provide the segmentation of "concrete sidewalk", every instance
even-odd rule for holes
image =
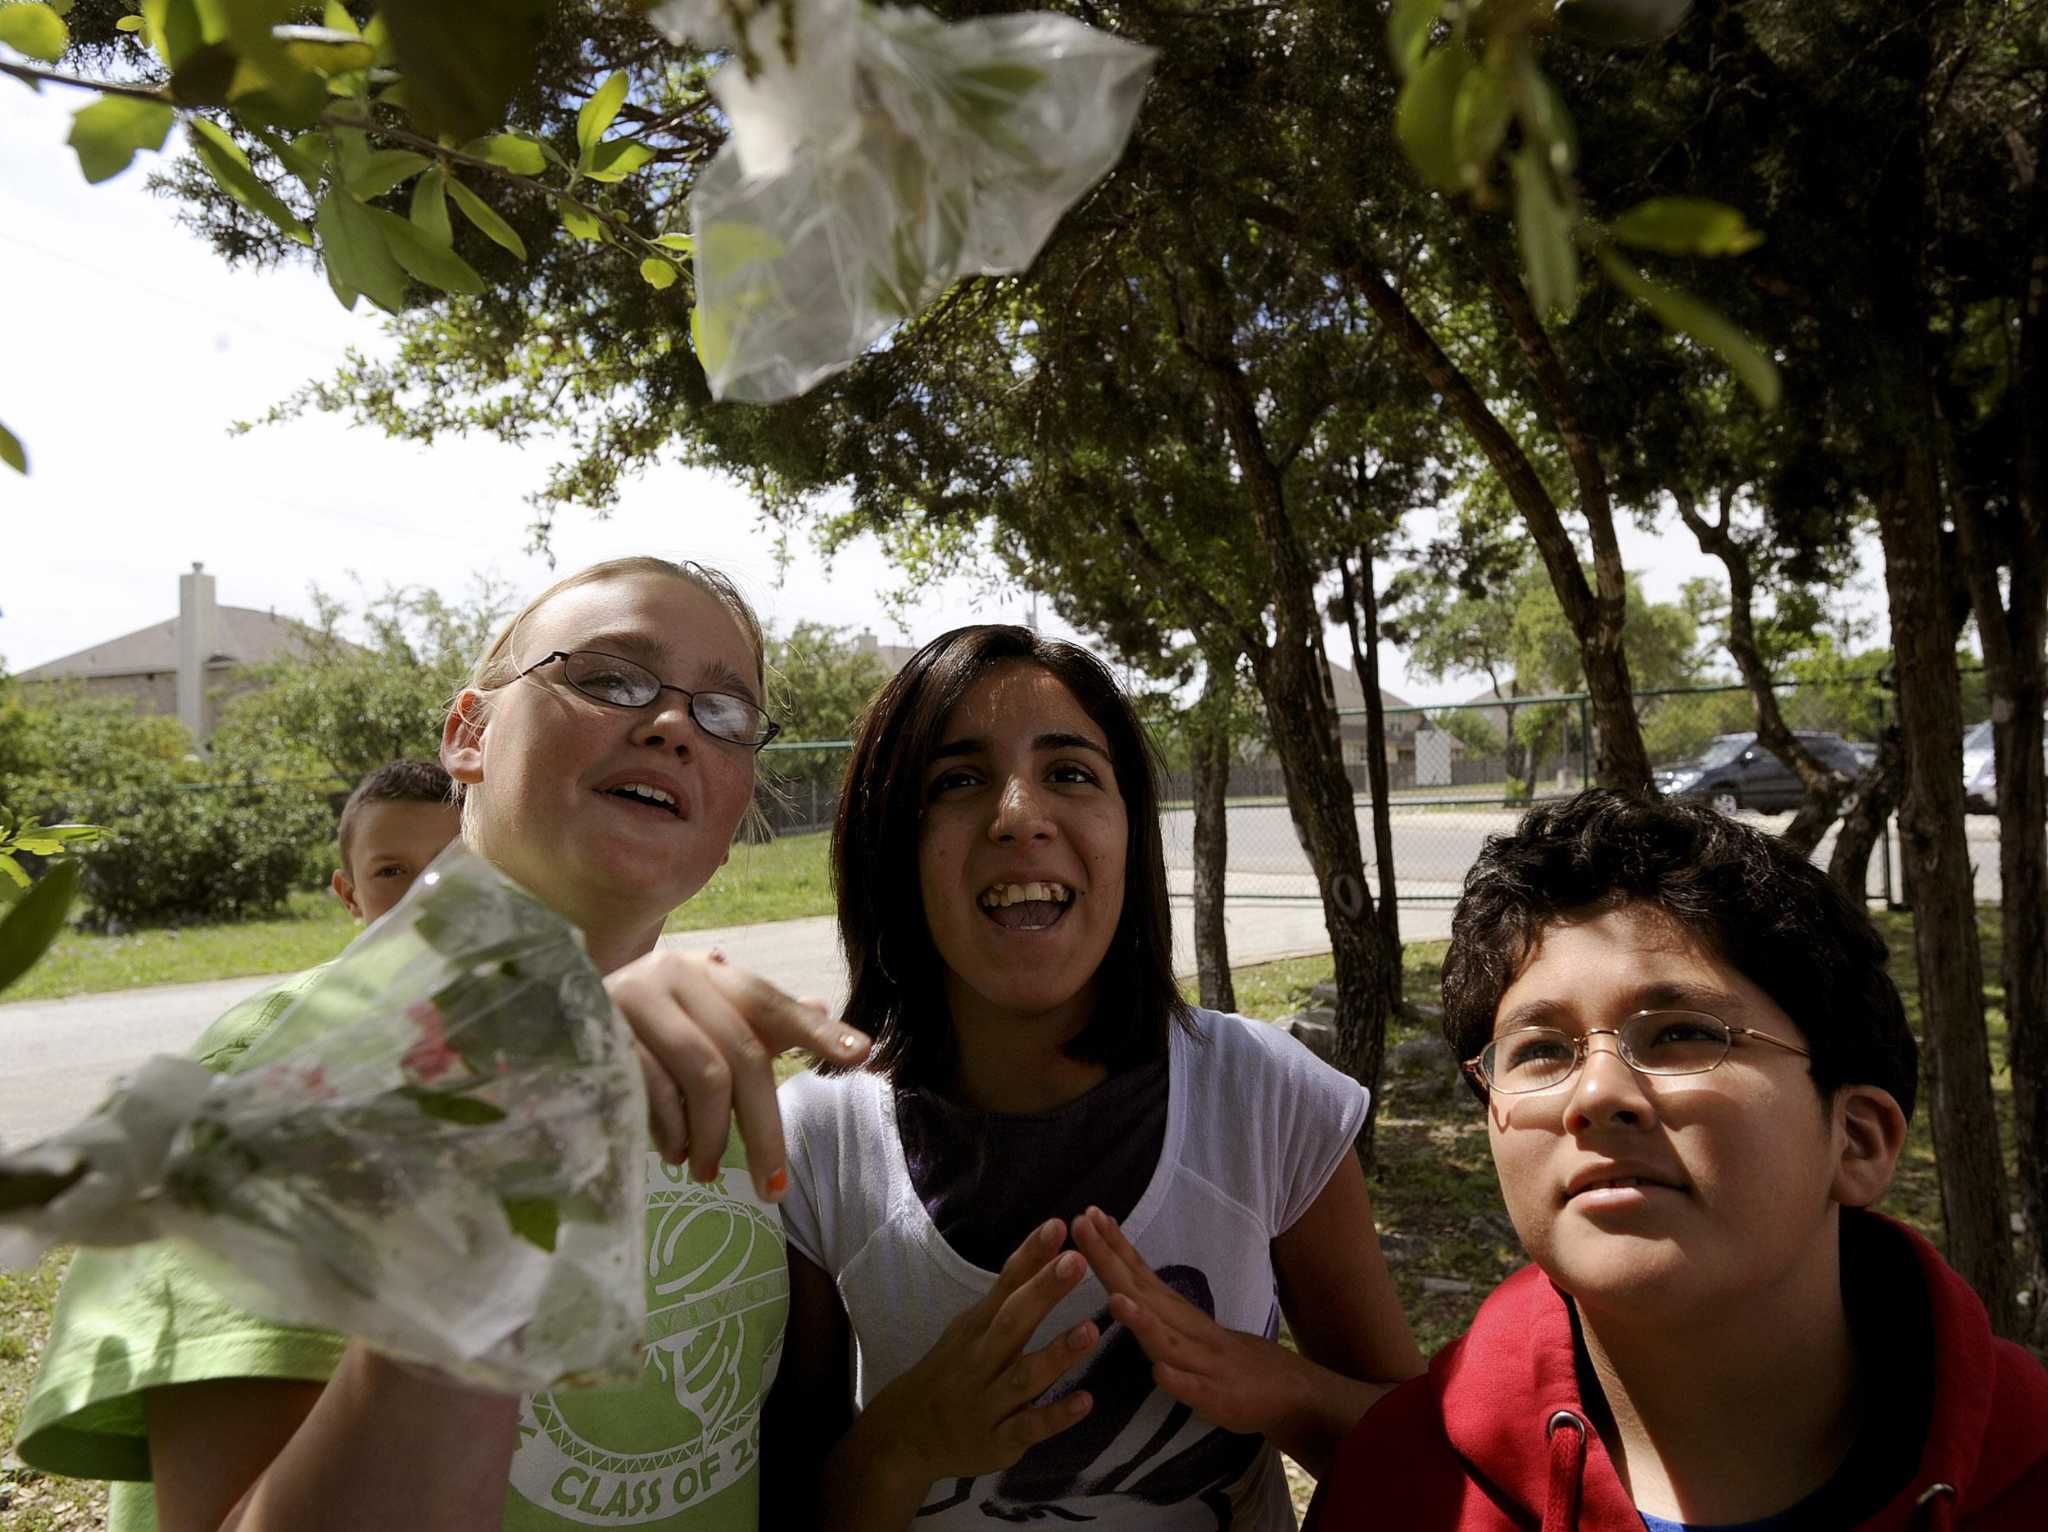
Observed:
[[[19,1146],[69,1126],[97,1105],[113,1081],[155,1053],[183,1054],[214,1017],[276,977],[260,976],[0,1005],[0,1143]],[[753,969],[792,993],[843,1004],[847,979],[829,916],[704,931],[664,937],[664,945],[694,952],[717,946],[736,964]],[[1225,907],[1232,966],[1329,951],[1320,906],[1306,902],[1242,900]],[[1403,910],[1403,937],[1425,939],[1448,934],[1449,907]],[[1194,972],[1191,903],[1174,898],[1176,967],[1185,974]]]

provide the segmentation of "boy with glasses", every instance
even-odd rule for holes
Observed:
[[[2048,1373],[2022,1348],[1992,1336],[1980,1301],[1920,1236],[1872,1212],[1897,1166],[1917,1085],[1917,1048],[1867,917],[1811,864],[1759,832],[1703,809],[1596,791],[1530,813],[1512,835],[1491,839],[1467,879],[1444,969],[1445,1031],[1483,1102],[1505,1203],[1533,1263],[1503,1283],[1427,1373],[1378,1402],[1344,1445],[1309,1518],[1317,1532],[1351,1528],[1798,1532],[1859,1528],[2048,1528]]]

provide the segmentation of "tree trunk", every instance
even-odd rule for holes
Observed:
[[[1254,527],[1273,579],[1272,640],[1251,653],[1271,732],[1322,900],[1338,988],[1335,1063],[1368,1088],[1369,1106],[1355,1149],[1370,1173],[1388,1015],[1379,936],[1364,870],[1350,779],[1344,766],[1315,591],[1317,572],[1287,511],[1282,475],[1264,440],[1253,388],[1231,346],[1222,273],[1197,269],[1203,310],[1182,317],[1184,350],[1201,368],[1242,477]]]
[[[1886,823],[1902,798],[1904,767],[1903,743],[1897,723],[1888,723],[1881,734],[1877,759],[1858,780],[1855,803],[1843,817],[1828,867],[1830,879],[1852,899],[1868,901],[1868,861]]]
[[[2014,1333],[2014,1273],[2006,1181],[1992,1090],[1972,874],[1963,829],[1959,682],[1947,610],[1948,586],[1940,538],[1941,500],[1929,439],[1909,431],[1899,446],[1896,476],[1876,502],[1897,668],[1907,787],[1900,819],[1902,859],[1910,870],[1929,1114],[1942,1194],[1948,1259],[1981,1296],[2000,1335]]]
[[[1803,786],[1802,800],[1794,818],[1780,838],[1802,856],[1810,856],[1839,814],[1841,803],[1854,785],[1848,774],[1825,764],[1801,743],[1785,721],[1755,636],[1753,620],[1754,569],[1748,548],[1730,531],[1730,497],[1723,491],[1717,521],[1710,521],[1684,492],[1673,492],[1677,510],[1704,552],[1719,559],[1729,576],[1730,606],[1728,645],[1755,707],[1758,741],[1798,776]]]
[[[1377,921],[1381,942],[1389,1013],[1398,1013],[1401,1006],[1402,944],[1399,930],[1397,873],[1391,829],[1390,786],[1385,751],[1384,703],[1380,692],[1377,648],[1379,627],[1378,608],[1370,551],[1361,547],[1356,576],[1345,558],[1339,558],[1347,630],[1366,712],[1367,768],[1376,869]]]
[[[1229,960],[1224,906],[1228,831],[1226,794],[1234,742],[1229,721],[1236,680],[1237,651],[1233,646],[1204,644],[1205,674],[1203,694],[1195,709],[1191,743],[1194,793],[1193,822],[1193,926],[1201,1005],[1209,1009],[1232,1013],[1237,1009]]]

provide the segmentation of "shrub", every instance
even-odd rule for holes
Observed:
[[[326,863],[325,847],[333,835],[333,815],[325,797],[304,787],[224,772],[193,783],[179,783],[167,772],[129,783],[103,801],[82,805],[84,816],[109,828],[107,839],[85,860],[83,888],[90,907],[87,920],[102,927],[193,923],[253,918],[275,913],[294,889],[306,886],[312,867]]]

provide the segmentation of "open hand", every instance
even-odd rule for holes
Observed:
[[[1039,1228],[1011,1255],[991,1292],[956,1316],[927,1355],[879,1394],[862,1416],[879,1450],[894,1454],[904,1477],[926,1484],[942,1478],[967,1477],[1008,1469],[1033,1446],[1084,1418],[1093,1404],[1089,1395],[1079,1391],[1041,1406],[1032,1403],[1098,1342],[1097,1326],[1085,1321],[1035,1352],[1023,1349],[1048,1314],[1085,1276],[1089,1266],[1076,1252],[1060,1253],[1067,1228],[1055,1218]]]
[[[1273,1341],[1227,1328],[1166,1285],[1148,1266],[1113,1218],[1092,1207],[1073,1221],[1074,1240],[1110,1294],[1110,1314],[1131,1332],[1152,1362],[1155,1384],[1214,1425],[1238,1432],[1280,1438],[1314,1393],[1320,1368]]]
[[[756,1190],[765,1200],[778,1201],[787,1190],[786,1152],[777,1103],[774,1056],[795,1047],[845,1066],[861,1061],[871,1039],[835,1020],[823,1005],[793,998],[757,976],[716,956],[657,949],[606,976],[606,989],[632,1029],[647,1088],[651,1134],[667,1159],[680,1165],[687,1157],[693,1177],[706,1183],[718,1177],[732,1119],[736,1117]]]

